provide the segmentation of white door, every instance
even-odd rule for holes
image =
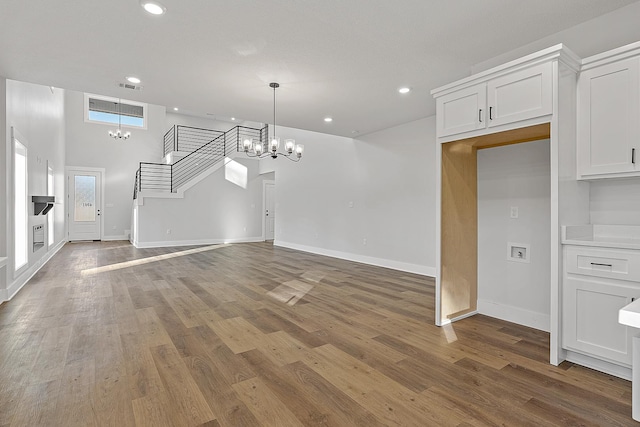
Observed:
[[[265,201],[265,222],[264,226],[265,232],[265,240],[273,240],[275,235],[275,184],[271,183],[265,183],[265,189],[264,193]]]
[[[97,171],[69,170],[68,175],[68,190],[69,238],[70,241],[86,240],[101,240],[101,172]]]

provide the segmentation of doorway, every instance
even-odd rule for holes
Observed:
[[[68,241],[101,240],[102,236],[102,211],[103,181],[104,169],[90,168],[67,168],[67,193],[68,205],[67,209],[68,217]]]
[[[264,189],[263,193],[264,197],[264,220],[263,225],[265,241],[272,241],[275,237],[275,220],[276,216],[275,199],[275,181],[264,181]]]

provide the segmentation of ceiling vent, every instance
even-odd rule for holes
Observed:
[[[119,87],[131,90],[136,90],[138,91],[142,90],[143,87],[141,86],[129,83],[119,83]]]

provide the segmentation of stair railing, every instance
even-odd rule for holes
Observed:
[[[268,130],[267,126],[261,129],[237,126],[225,132],[203,129],[212,132],[216,135],[213,139],[193,150],[186,156],[172,164],[140,162],[136,175],[134,187],[134,200],[140,191],[176,192],[179,188],[204,171],[223,159],[234,151],[243,151],[243,141],[248,138],[259,141],[264,144],[267,140]],[[177,144],[180,128],[188,128],[192,135],[182,147],[194,146],[198,144],[197,140],[207,133],[192,131],[202,129],[179,126],[175,126],[164,135],[165,151],[173,144]],[[180,147],[175,145],[173,151]]]

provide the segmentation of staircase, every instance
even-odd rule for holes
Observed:
[[[173,127],[164,135],[164,156],[168,163],[158,163],[140,162],[135,179],[133,199],[137,199],[140,192],[166,193],[177,193],[208,170],[222,162],[225,158],[243,150],[243,141],[248,138],[259,141],[266,147],[268,131],[267,125],[261,129],[237,126],[225,132],[178,125]]]

